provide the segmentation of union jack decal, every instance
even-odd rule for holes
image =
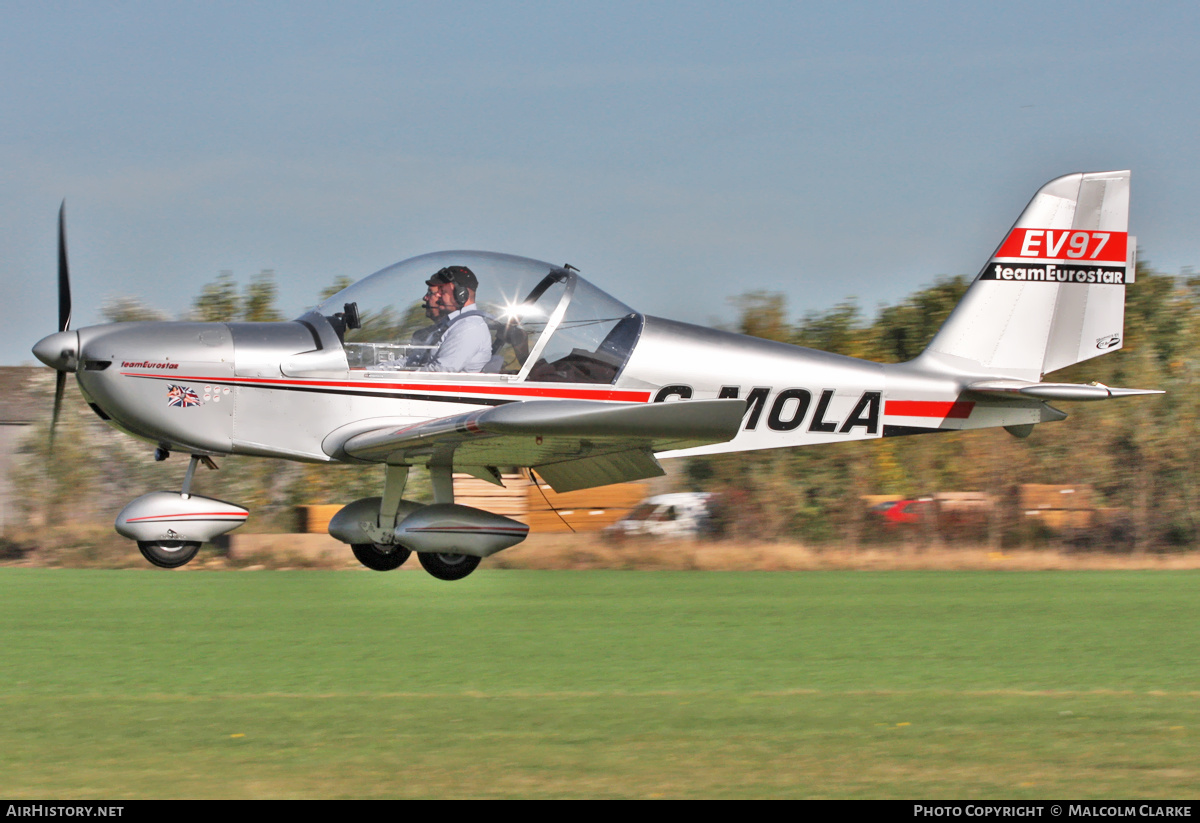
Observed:
[[[174,384],[169,384],[167,394],[169,407],[181,407],[200,406],[202,402],[195,391],[185,386]]]

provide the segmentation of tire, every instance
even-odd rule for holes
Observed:
[[[462,579],[472,573],[478,566],[481,560],[479,556],[447,553],[433,553],[419,552],[418,557],[419,561],[424,569],[437,579],[449,581]]]
[[[376,544],[352,544],[351,547],[355,557],[361,564],[369,569],[377,571],[389,571],[398,568],[404,564],[411,554],[410,550],[399,545],[387,546]]]
[[[181,541],[177,540],[171,541],[138,541],[138,547],[145,560],[158,567],[171,569],[181,567],[193,559],[201,546],[200,542]]]

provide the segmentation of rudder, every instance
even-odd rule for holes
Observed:
[[[1127,235],[1130,171],[1120,171],[1071,174],[1048,182],[1037,193],[919,359],[942,367],[1038,382],[1044,374],[1122,347],[1125,286],[1133,281],[1136,241]]]

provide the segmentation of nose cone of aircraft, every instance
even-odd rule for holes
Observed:
[[[38,342],[32,349],[33,353],[39,360],[58,371],[69,372],[75,371],[78,360],[79,339],[77,331],[64,331],[49,335]]]

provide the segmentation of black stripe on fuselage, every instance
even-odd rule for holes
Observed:
[[[944,430],[933,427],[903,426],[884,424],[882,437],[905,436],[921,434],[936,433]]]

